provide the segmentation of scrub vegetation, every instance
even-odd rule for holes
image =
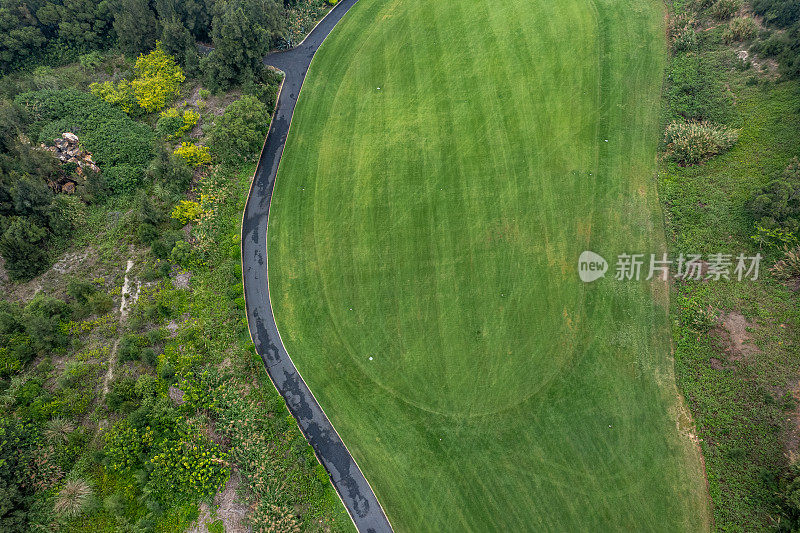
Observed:
[[[10,3],[0,2],[3,24],[20,23],[0,45],[0,181],[0,517],[1,531],[197,531],[351,530],[351,523],[329,480],[267,376],[249,338],[243,306],[239,244],[241,214],[281,80],[279,73],[235,61],[235,76],[217,78],[192,63],[197,44],[225,9],[245,2],[222,2],[203,20],[204,4],[159,2],[155,12],[149,3],[118,2],[119,13],[98,10],[97,31],[116,32],[79,48],[49,10],[84,9],[75,3],[46,3],[28,17],[9,16]],[[261,12],[242,21],[257,31],[267,11],[277,13],[271,37],[259,33],[258,52],[279,46],[293,8],[264,0]],[[47,44],[19,57],[5,49],[14,39],[48,34],[56,25],[63,54]],[[189,47],[177,53],[168,32],[190,26]],[[198,20],[184,18],[190,6]],[[125,17],[136,12],[138,25]],[[178,18],[163,14],[174,7]],[[217,38],[228,38],[224,27]]]
[[[672,309],[677,383],[692,411],[704,457],[715,525],[719,531],[794,531],[800,523],[796,493],[798,441],[798,371],[800,367],[797,240],[797,193],[800,189],[796,158],[800,153],[800,87],[794,67],[796,30],[782,30],[797,21],[784,12],[793,2],[758,1],[748,3],[675,2],[672,7],[672,53],[667,72],[663,123],[679,120],[709,121],[713,128],[738,131],[738,141],[728,151],[706,160],[676,161],[669,143],[669,127],[658,174],[659,190],[664,209],[670,251],[674,254],[763,254],[760,281],[752,283],[681,281],[673,285]]]

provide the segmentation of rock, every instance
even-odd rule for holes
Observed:
[[[64,132],[60,138],[54,139],[52,147],[44,147],[44,149],[53,153],[59,160],[62,164],[71,163],[76,165],[74,172],[63,170],[55,181],[51,181],[47,184],[56,192],[64,192],[68,194],[74,193],[77,185],[75,181],[76,175],[86,182],[87,176],[83,170],[86,169],[96,173],[101,171],[92,158],[92,154],[83,150],[80,146],[78,136],[70,132]]]
[[[179,406],[185,403],[184,398],[184,392],[176,387],[170,386],[168,390],[168,394],[171,399]]]

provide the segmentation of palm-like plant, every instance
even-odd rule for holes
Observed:
[[[73,423],[61,417],[57,417],[48,421],[43,433],[48,440],[52,442],[59,442],[66,443],[68,440],[70,432],[71,433],[76,429]]]
[[[57,515],[66,518],[70,518],[80,515],[87,505],[92,492],[90,485],[84,480],[79,478],[67,481],[55,500],[54,510]]]

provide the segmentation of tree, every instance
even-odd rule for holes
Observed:
[[[211,142],[212,150],[218,158],[225,162],[240,161],[246,161],[256,156],[263,144],[270,122],[270,115],[265,105],[252,95],[245,95],[228,106],[223,114],[215,123],[211,131]]]
[[[179,63],[185,68],[190,64],[196,66],[197,58],[197,54],[195,42],[193,36],[180,19],[175,14],[167,20],[162,20],[161,45],[166,52],[178,59]]]
[[[7,416],[0,416],[0,531],[27,531],[27,515],[34,489],[30,483],[25,483],[25,473],[28,462],[33,459],[33,453],[37,439],[33,426]]]
[[[24,217],[15,217],[0,239],[0,253],[6,261],[5,267],[10,277],[16,280],[26,280],[32,278],[47,268],[46,231]]]
[[[64,301],[38,293],[25,307],[22,314],[21,321],[27,334],[32,340],[35,348],[40,352],[45,352],[64,345],[67,339],[66,335],[60,328],[61,322],[70,319],[72,310]]]
[[[201,64],[208,79],[208,86],[220,89],[226,89],[253,79],[255,75],[263,69],[262,59],[269,49],[270,45],[283,31],[284,23],[281,16],[282,7],[273,0],[227,0],[218,4],[212,26],[212,36],[214,49]]]
[[[752,214],[762,226],[768,229],[775,229],[779,228],[800,235],[800,160],[796,156],[789,164],[779,178],[773,180],[766,186],[749,202],[748,206]]]
[[[113,27],[117,35],[118,45],[122,51],[130,56],[134,56],[151,50],[154,46],[159,33],[158,22],[155,14],[150,7],[148,0],[115,0],[111,7],[114,17]]]
[[[17,215],[28,217],[42,227],[46,227],[48,222],[48,213],[53,197],[53,192],[49,189],[41,178],[27,175],[17,180],[11,191],[11,195],[13,200],[14,210]]]

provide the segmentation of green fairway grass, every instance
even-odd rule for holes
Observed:
[[[396,531],[648,530],[695,531],[709,528],[706,490],[698,451],[689,438],[674,384],[665,283],[613,281],[616,254],[663,252],[663,228],[653,180],[658,133],[658,111],[665,53],[663,4],[656,0],[471,0],[360,0],[325,42],[313,60],[294,115],[273,198],[268,235],[270,292],[278,326],[289,354],[374,489]],[[577,259],[582,250],[595,250],[611,262],[606,278],[586,285],[577,276]]]

